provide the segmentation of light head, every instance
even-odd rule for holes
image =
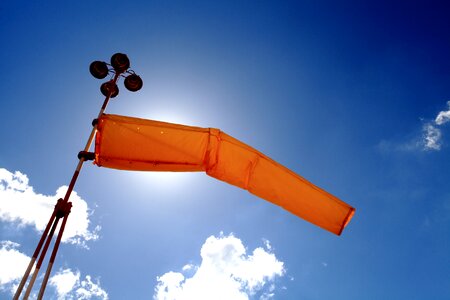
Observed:
[[[95,61],[91,63],[89,68],[91,75],[98,79],[102,79],[106,77],[108,75],[109,71],[106,63],[101,61]]]
[[[110,96],[112,98],[116,97],[118,95],[119,91],[117,84],[112,80],[106,82],[101,85],[100,89],[103,95],[106,97]]]
[[[130,66],[130,62],[127,56],[127,55],[120,53],[115,53],[111,58],[111,64],[116,72],[118,73],[122,73],[126,71]]]
[[[139,75],[133,74],[131,74],[125,78],[124,83],[125,87],[130,91],[135,92],[141,89],[143,85],[143,82]]]

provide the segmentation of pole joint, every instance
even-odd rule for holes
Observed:
[[[56,215],[57,219],[62,218],[69,214],[70,214],[72,206],[72,202],[66,202],[61,198],[59,199],[58,200],[56,206],[55,204]]]
[[[80,151],[78,154],[78,159],[82,159],[82,158],[86,161],[90,160],[94,160],[95,158],[95,153],[86,151]]]

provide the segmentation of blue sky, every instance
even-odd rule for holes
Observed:
[[[204,297],[214,299],[308,299],[447,299],[450,292],[450,87],[450,5],[445,1],[168,1],[48,2],[3,1],[0,5],[0,27],[2,63],[0,109],[0,298],[7,299],[22,270],[19,266],[32,254],[50,209],[69,181],[77,162],[76,155],[83,148],[103,99],[98,89],[102,82],[89,75],[88,68],[92,60],[108,60],[113,53],[122,52],[129,55],[132,68],[144,79],[144,88],[136,93],[127,92],[120,82],[120,95],[111,102],[106,112],[205,127],[217,127],[259,150],[355,207],[357,213],[340,238],[326,232],[253,195],[200,173],[168,174],[116,171],[85,164],[75,189],[74,210],[69,219],[72,231],[61,246],[46,295],[50,299],[143,299]],[[220,272],[210,266],[225,266]]]

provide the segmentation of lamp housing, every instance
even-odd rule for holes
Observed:
[[[106,77],[108,75],[109,71],[106,63],[102,61],[95,61],[90,64],[89,70],[92,76],[93,76],[98,79],[102,79]]]
[[[133,74],[131,74],[125,78],[124,83],[125,87],[130,91],[135,92],[141,89],[143,85],[143,82],[139,75]]]
[[[109,97],[113,98],[117,96],[119,92],[119,89],[117,85],[114,81],[111,80],[106,82],[101,85],[100,89],[102,93],[105,97]]]
[[[111,64],[116,72],[118,73],[122,73],[126,71],[130,66],[130,62],[126,54],[119,53],[115,53],[111,58]]]

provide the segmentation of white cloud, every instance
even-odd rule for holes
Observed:
[[[269,251],[272,250],[272,247],[269,240],[265,239],[263,239],[264,244],[265,246]]]
[[[31,258],[17,250],[20,245],[16,243],[9,241],[0,241],[0,289],[5,290],[9,290],[12,294],[15,292],[17,285],[26,269]]]
[[[447,101],[448,110],[444,111],[440,111],[433,122],[425,123],[422,130],[423,132],[423,142],[424,150],[433,150],[437,151],[441,150],[442,142],[442,134],[440,126],[450,121],[450,101]]]
[[[64,298],[67,294],[73,290],[76,284],[79,284],[80,276],[80,272],[78,271],[75,273],[70,270],[72,269],[66,269],[59,272],[50,278],[49,283],[54,286],[59,297],[60,298]]]
[[[441,140],[442,134],[440,129],[429,123],[425,124],[424,123],[423,130],[424,149],[427,150],[440,150],[441,148]]]
[[[30,185],[28,176],[18,171],[14,173],[0,167],[0,221],[15,222],[22,226],[28,225],[33,226],[39,231],[43,231],[52,213],[57,200],[64,197],[67,187],[63,186],[58,188],[55,195],[44,195],[36,193]],[[90,219],[90,211],[86,201],[79,197],[76,192],[72,192],[70,199],[73,205],[66,227],[63,237],[62,242],[76,244],[85,246],[86,241],[98,239],[99,225],[92,230],[89,229]]]
[[[285,271],[283,262],[279,261],[269,249],[257,248],[250,255],[246,255],[246,250],[241,240],[232,235],[226,236],[222,235],[218,237],[211,236],[206,240],[201,249],[201,255],[202,261],[200,266],[187,268],[190,270],[195,269],[195,274],[187,279],[182,273],[170,271],[157,278],[158,283],[155,289],[154,300],[182,300],[197,299],[234,300],[249,299],[259,293],[259,299],[269,299],[273,297],[275,288],[274,281],[275,277],[284,275]],[[266,240],[265,245],[271,245]]]
[[[450,101],[447,102],[448,110],[440,111],[434,119],[435,120],[427,120],[421,119],[422,122],[421,135],[415,133],[412,138],[407,136],[405,141],[395,142],[383,140],[378,144],[378,149],[383,152],[390,152],[395,151],[406,152],[419,150],[428,151],[437,151],[441,150],[444,144],[443,139],[445,133],[443,125],[450,122]]]
[[[192,264],[185,264],[187,265],[183,266],[182,270],[184,271],[188,271],[197,268]]]
[[[70,268],[68,269],[61,270],[49,279],[49,284],[55,288],[57,295],[58,299],[76,299],[83,300],[96,299],[100,299],[104,300],[108,299],[108,295],[106,291],[101,288],[99,282],[94,283],[89,275],[86,275],[84,280],[80,280],[80,271],[73,272]]]
[[[435,122],[437,125],[441,125],[449,121],[450,121],[450,101],[447,102],[448,109],[447,111],[443,111],[439,112],[435,120]]]
[[[80,271],[72,272],[70,268],[59,271],[49,279],[49,285],[54,287],[58,299],[78,299],[82,300],[97,299],[103,300],[108,299],[108,294],[100,286],[99,281],[93,282],[90,275],[86,275],[84,280],[80,280]],[[18,250],[19,244],[9,241],[0,241],[0,290],[7,291],[12,295],[16,292],[19,283],[30,261],[29,257]],[[32,299],[36,298],[36,292],[40,285],[41,276],[38,276],[38,280],[32,289],[37,290],[32,293]],[[45,295],[53,299],[51,290],[47,289]],[[35,271],[33,267],[31,274]],[[23,296],[25,291],[21,292]]]

